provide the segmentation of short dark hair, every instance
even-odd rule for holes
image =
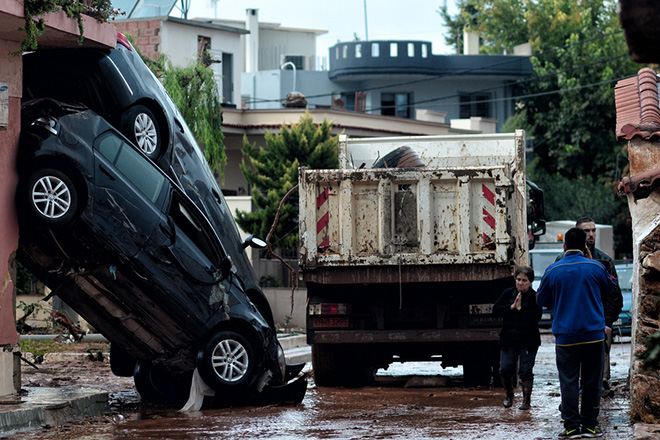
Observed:
[[[518,276],[517,275],[521,274],[526,275],[526,276],[530,282],[534,282],[534,271],[531,267],[527,266],[517,266],[514,273],[514,278]]]
[[[595,223],[593,219],[585,216],[585,217],[578,218],[576,221],[575,227],[579,227],[581,224],[586,223],[593,222]]]
[[[575,227],[568,230],[565,235],[565,239],[566,249],[584,249],[586,242],[586,237],[587,235],[585,231],[579,228]]]

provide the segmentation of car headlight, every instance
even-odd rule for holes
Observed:
[[[284,351],[280,344],[278,342],[277,347],[277,355],[278,365],[280,369],[282,382],[284,382],[286,374],[286,360]]]

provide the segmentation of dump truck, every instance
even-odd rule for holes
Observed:
[[[342,134],[339,139],[339,169],[316,170],[301,168],[299,176],[300,275],[307,288],[307,340],[311,346],[315,380],[318,385],[361,385],[373,380],[376,370],[397,362],[438,360],[443,367],[463,366],[465,382],[485,385],[497,380],[499,364],[498,340],[501,321],[491,313],[493,304],[505,288],[514,286],[513,274],[516,265],[528,265],[528,249],[544,231],[543,191],[525,177],[525,131],[519,130],[514,133],[477,135],[394,137],[352,139]]]

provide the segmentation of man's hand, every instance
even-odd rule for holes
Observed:
[[[593,259],[591,252],[588,246],[585,246],[585,251],[584,256],[589,259]]]
[[[605,333],[608,337],[612,332],[612,329],[610,327],[606,326],[605,329]]]

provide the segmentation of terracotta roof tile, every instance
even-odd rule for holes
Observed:
[[[644,68],[639,71],[637,76],[625,79],[618,82],[615,88],[615,98],[617,119],[616,124],[616,135],[619,140],[629,140],[637,136],[647,139],[655,137],[660,138],[660,107],[659,103],[657,77],[656,72],[649,68]]]

